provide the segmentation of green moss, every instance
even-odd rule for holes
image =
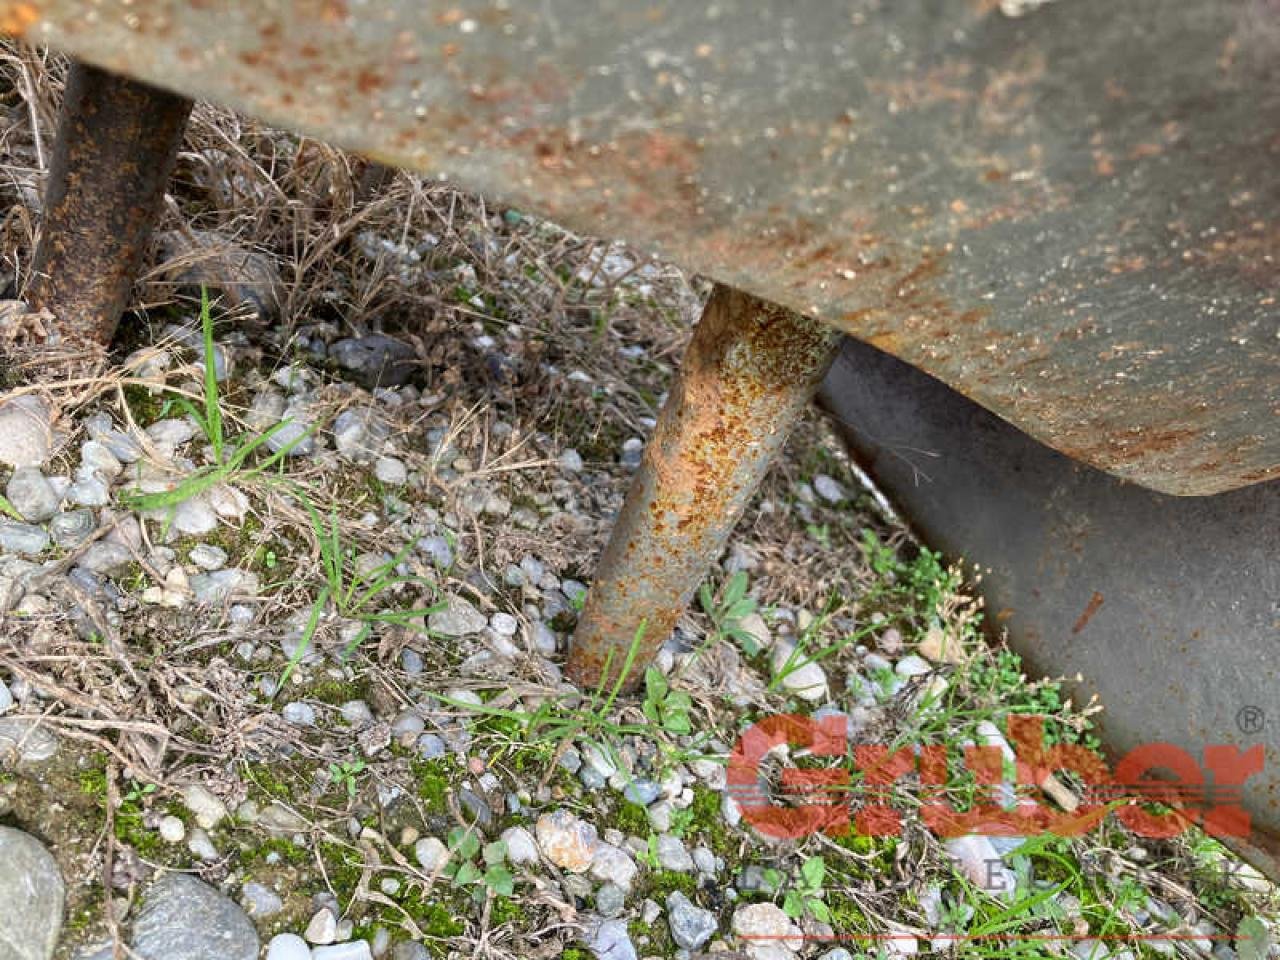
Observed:
[[[305,697],[333,706],[337,706],[350,701],[364,699],[370,694],[367,684],[362,682],[343,680],[323,675],[318,677],[305,688]]]
[[[125,385],[123,389],[125,401],[134,420],[143,428],[166,416],[169,403],[160,390],[153,394],[149,388],[137,384]]]
[[[277,765],[263,764],[248,764],[246,768],[246,778],[249,784],[251,793],[257,793],[273,799],[281,799],[286,800],[292,797],[295,793],[293,781],[282,778]]]
[[[678,871],[664,870],[659,870],[649,873],[641,895],[638,899],[650,898],[664,905],[668,895],[675,891],[679,891],[692,898],[697,888],[697,883],[694,875]]]
[[[285,838],[255,838],[254,843],[241,851],[241,861],[246,865],[265,865],[272,854],[276,854],[281,862],[300,867],[311,863],[311,854],[307,848],[300,846]]]
[[[651,829],[645,808],[641,805],[629,802],[624,802],[615,810],[612,826],[626,834],[632,836],[647,837]]]
[[[417,795],[430,812],[439,813],[447,812],[447,798],[450,788],[447,763],[446,759],[420,760],[411,761],[410,770],[413,777]]]
[[[687,832],[700,838],[714,853],[727,859],[733,857],[736,852],[733,833],[721,815],[721,794],[707,787],[700,786],[695,788],[694,800],[689,808],[691,817]]]

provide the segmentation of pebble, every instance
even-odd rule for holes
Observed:
[[[0,826],[0,956],[8,960],[51,960],[61,930],[65,888],[57,864],[41,844],[29,835],[13,828]]]
[[[425,760],[436,759],[445,756],[447,749],[444,740],[439,736],[433,733],[424,733],[417,739],[417,747],[420,757]]]
[[[584,462],[580,453],[575,449],[570,448],[561,452],[558,459],[559,466],[567,472],[574,473],[578,473],[584,469]]]
[[[0,758],[4,758],[12,751],[17,751],[19,761],[23,763],[39,763],[52,758],[58,751],[58,739],[53,733],[33,719],[13,717],[0,719]]]
[[[283,900],[273,889],[261,883],[251,881],[244,884],[241,893],[241,903],[248,915],[255,918],[265,918],[273,916],[281,912],[284,908]]]
[[[676,836],[669,834],[664,834],[657,837],[656,853],[659,864],[665,870],[681,872],[692,872],[695,868],[694,861],[682,841]]]
[[[957,869],[975,886],[992,894],[1008,897],[1014,893],[1016,883],[1014,875],[1004,863],[988,837],[975,835],[966,835],[949,839],[943,845],[947,855],[952,858]]]
[[[320,945],[332,944],[337,938],[338,922],[333,910],[327,907],[323,907],[312,916],[304,933],[305,940],[310,943]]]
[[[335,446],[340,456],[352,462],[367,463],[376,459],[382,445],[390,434],[390,429],[376,409],[353,407],[342,411],[335,419],[332,428]]]
[[[181,844],[186,838],[186,829],[182,820],[178,816],[168,815],[161,819],[158,825],[158,831],[162,839],[169,844]]]
[[[602,842],[597,845],[591,859],[590,874],[601,883],[612,884],[625,891],[630,890],[638,872],[637,865],[630,855],[620,848],[611,844]]]
[[[428,619],[428,627],[431,632],[444,637],[453,638],[478,634],[483,631],[488,622],[487,618],[466,599],[456,595],[450,595],[446,601],[446,607],[431,614]]]
[[[206,862],[213,862],[220,859],[220,855],[208,834],[204,829],[198,827],[191,831],[187,845],[190,852],[200,860]]]
[[[314,727],[316,722],[316,714],[314,708],[308,704],[296,701],[285,705],[281,710],[281,714],[285,721],[295,726],[306,727]]]
[[[425,555],[437,569],[445,570],[452,566],[454,561],[454,554],[447,538],[443,536],[434,535],[421,538],[417,543],[417,549]]]
[[[740,906],[735,910],[731,923],[732,932],[743,940],[743,945],[747,956],[759,960],[767,960],[799,951],[804,945],[803,933],[780,908],[772,903],[765,902]]]
[[[501,840],[506,844],[508,861],[513,865],[537,864],[539,858],[538,849],[533,836],[524,827],[516,826],[507,829],[501,835]]]
[[[6,520],[0,522],[0,549],[8,553],[31,556],[40,554],[48,547],[50,540],[49,535],[40,527],[26,523]]]
[[[226,565],[228,558],[227,552],[222,548],[212,545],[200,543],[191,548],[188,555],[189,560],[202,570],[211,571],[222,569]]]
[[[418,365],[414,348],[405,342],[379,333],[361,337],[340,339],[331,344],[328,349],[328,355],[366,389],[404,385],[410,379]]]
[[[57,514],[48,523],[48,530],[55,544],[65,549],[70,549],[81,545],[96,528],[96,520],[92,511],[87,509],[81,509]]]
[[[696,906],[681,891],[673,891],[668,897],[666,902],[669,928],[673,939],[680,948],[687,950],[698,950],[717,930],[718,924],[715,915],[709,911]]]
[[[213,830],[228,817],[229,812],[224,802],[203,786],[198,784],[189,784],[183,788],[183,804],[194,816],[198,825],[205,830]]]
[[[846,499],[847,494],[843,486],[831,477],[824,474],[819,474],[814,477],[812,486],[817,495],[831,504],[838,504]]]
[[[81,446],[81,463],[83,472],[97,472],[105,478],[113,479],[119,476],[123,471],[123,466],[119,458],[104,444],[95,440],[88,440]]]
[[[791,669],[781,680],[782,687],[801,699],[812,702],[820,702],[828,697],[828,681],[824,670],[818,662],[810,660],[806,662],[804,654],[797,655]],[[781,673],[791,658],[795,647],[788,641],[780,640],[774,648],[772,659],[772,665],[775,676]]]
[[[14,705],[14,699],[12,694],[8,687],[3,680],[0,680],[0,715],[5,714]]]
[[[639,467],[643,456],[644,442],[640,437],[631,437],[623,443],[619,460],[620,464],[629,469],[635,469]]]
[[[51,411],[48,403],[41,398],[27,393],[0,403],[0,462],[16,469],[23,467],[39,467],[48,459],[52,446]]]
[[[294,934],[285,933],[274,936],[269,945],[266,960],[311,960],[312,955],[310,946],[300,937]]]
[[[508,637],[514,636],[518,632],[519,624],[516,618],[507,612],[498,612],[491,617],[489,623],[490,629],[499,636]]]
[[[259,941],[252,923],[241,908],[218,891],[192,876],[174,873],[164,875],[152,885],[146,895],[134,926],[132,949],[143,957],[178,958],[185,960],[258,960]]]
[[[13,472],[6,487],[6,496],[13,508],[29,523],[40,523],[49,519],[57,512],[60,502],[60,498],[38,467],[19,467]]]
[[[661,796],[662,792],[661,786],[653,781],[645,779],[628,781],[623,793],[624,798],[629,802],[647,807]]]
[[[162,521],[167,519],[172,529],[183,535],[199,536],[212,532],[218,526],[218,516],[204,495],[196,495],[183,500],[172,508],[167,517],[161,516]]]
[[[225,569],[195,575],[190,578],[189,586],[197,602],[206,605],[214,605],[221,604],[234,594],[256,595],[259,588],[257,577],[253,573],[236,569]]]
[[[436,837],[426,837],[417,841],[414,846],[414,854],[419,864],[426,873],[432,873],[444,863],[449,855],[448,847]]]
[[[590,867],[599,841],[595,827],[581,820],[566,810],[557,810],[541,816],[536,824],[535,831],[538,845],[543,855],[554,864],[573,873],[583,873]]]
[[[106,506],[110,499],[109,487],[103,479],[93,474],[79,476],[66,492],[67,499],[80,506],[87,507],[99,507]]]
[[[598,960],[637,960],[636,950],[630,938],[627,923],[621,919],[610,919],[599,923],[590,932],[587,942],[589,948]]]
[[[909,654],[898,661],[894,669],[897,675],[906,678],[928,675],[933,669],[927,660],[915,654]]]
[[[379,457],[375,463],[374,472],[378,481],[389,486],[404,486],[408,481],[408,471],[406,466],[400,459],[389,457]]]
[[[607,918],[618,917],[625,908],[626,892],[616,885],[611,883],[605,883],[595,893],[595,906],[598,913]]]
[[[374,724],[375,718],[369,705],[364,700],[354,700],[342,704],[340,708],[341,715],[346,723],[350,726],[357,729],[363,729]]]
[[[100,540],[88,546],[77,562],[78,566],[93,573],[105,576],[113,576],[124,572],[134,561],[133,555],[127,547],[119,543],[104,540]]]
[[[318,947],[312,951],[312,960],[372,960],[372,953],[368,942],[362,939],[328,946]]]

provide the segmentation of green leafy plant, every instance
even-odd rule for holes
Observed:
[[[822,897],[826,870],[825,862],[821,856],[808,857],[802,864],[797,877],[784,897],[783,910],[791,919],[799,919],[805,916],[809,916],[820,922],[829,923],[832,915]]]
[[[514,877],[506,864],[507,844],[501,840],[483,844],[474,829],[456,827],[448,833],[447,844],[451,857],[442,872],[458,888],[470,888],[474,898],[481,902],[488,891],[495,895],[510,897],[514,891]]]
[[[331,763],[328,768],[330,776],[334,784],[345,789],[349,799],[354,800],[358,791],[358,776],[366,769],[367,765],[363,760],[357,759],[338,763]]]
[[[738,643],[749,656],[754,656],[761,650],[755,637],[743,627],[741,621],[758,610],[756,601],[747,595],[749,579],[745,571],[736,571],[724,584],[717,599],[709,583],[703,583],[699,591],[699,602],[704,612],[711,621],[714,629],[713,639],[728,638]]]
[[[645,698],[642,708],[647,719],[670,734],[683,735],[691,732],[692,727],[689,714],[692,705],[689,694],[671,689],[666,677],[655,667],[650,666],[645,673]]]

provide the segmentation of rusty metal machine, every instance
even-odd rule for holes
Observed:
[[[1155,737],[1187,745],[1271,743],[1280,715],[1280,263],[1280,5],[1274,0],[931,0],[917,3],[724,0],[709,5],[619,0],[422,0],[363,5],[347,0],[0,0],[0,31],[77,56],[62,120],[32,298],[89,339],[109,339],[151,225],[191,97],[207,98],[394,164],[450,178],[583,231],[620,238],[718,281],[596,577],[571,653],[570,672],[584,682],[615,675],[637,633],[645,656],[659,645],[722,545],[770,459],[831,363],[835,330],[851,335],[824,395],[873,473],[932,539],[993,569],[986,588],[1010,614],[1011,639],[1044,670],[1086,673],[1111,702],[1107,732],[1117,746]],[[1250,782],[1244,800],[1256,823],[1253,858],[1280,877],[1280,780],[1272,768]],[[1245,705],[1269,718],[1257,729],[1234,720]]]

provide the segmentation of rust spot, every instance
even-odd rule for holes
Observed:
[[[34,24],[40,20],[40,14],[37,8],[31,3],[20,2],[6,6],[4,10],[0,12],[0,32],[15,37],[22,38]]]
[[[1104,598],[1102,594],[1096,591],[1092,595],[1084,610],[1072,628],[1072,634],[1078,634],[1082,632],[1104,603]]]

